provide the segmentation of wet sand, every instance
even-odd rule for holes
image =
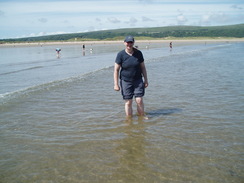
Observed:
[[[182,45],[188,44],[186,45],[193,44],[211,43],[226,42],[243,42],[244,40],[244,38],[194,38],[184,38],[180,39],[172,38],[167,38],[163,39],[160,39],[136,40],[136,43],[163,43],[167,44],[172,41],[174,45],[174,43],[176,43]],[[8,47],[15,46],[13,47],[20,46],[36,46],[55,45],[74,45],[93,44],[118,44],[123,43],[123,40],[110,41],[106,41],[102,40],[100,41],[65,41],[41,42],[33,42],[13,43],[8,43],[0,44],[0,47]]]

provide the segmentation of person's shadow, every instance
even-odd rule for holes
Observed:
[[[182,109],[176,108],[170,108],[166,109],[157,109],[146,112],[146,114],[149,116],[153,116],[151,117],[157,116],[170,115],[175,113],[179,113],[183,110]]]

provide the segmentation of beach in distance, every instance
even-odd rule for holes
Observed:
[[[171,41],[178,43],[182,43],[182,44],[186,43],[190,43],[194,44],[201,43],[210,42],[208,43],[223,42],[243,42],[244,40],[244,38],[220,38],[222,37],[214,38],[204,38],[199,37],[193,38],[172,38],[168,37],[170,38],[158,39],[150,39],[136,40],[137,43],[167,43]],[[73,45],[80,44],[112,44],[121,43],[124,41],[122,40],[91,40],[87,41],[56,41],[36,42],[28,42],[12,43],[8,43],[8,42],[0,44],[0,47],[11,46],[24,46],[51,45],[68,45],[75,44]]]
[[[135,46],[142,51],[147,69],[149,84],[144,96],[145,110],[149,120],[139,118],[136,114],[136,106],[133,105],[134,112],[132,120],[126,120],[124,112],[124,102],[119,92],[114,91],[113,84],[113,72],[115,59],[118,52],[124,49],[123,40],[115,41],[104,41],[25,43],[12,43],[0,44],[0,150],[0,182],[15,183],[52,182],[85,183],[89,182],[110,183],[166,182],[175,183],[184,183],[189,182],[204,183],[208,182],[243,183],[244,177],[243,165],[244,123],[244,71],[244,39],[233,38],[177,40],[170,38],[166,40],[136,40]],[[56,55],[56,48],[61,49],[60,55]],[[172,49],[168,46],[172,41]]]

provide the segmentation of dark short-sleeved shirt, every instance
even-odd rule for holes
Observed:
[[[134,52],[132,56],[128,55],[125,50],[120,51],[117,55],[115,62],[121,66],[120,75],[120,79],[127,81],[133,81],[142,78],[142,73],[140,65],[144,60],[142,52],[140,50],[134,49]]]

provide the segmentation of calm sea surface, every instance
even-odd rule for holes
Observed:
[[[188,182],[207,183],[242,183],[244,179],[244,51],[244,43],[233,42],[203,43],[173,43],[173,48],[170,52],[168,44],[158,43],[138,43],[139,48],[143,52],[148,73],[149,83],[144,99],[146,112],[150,119],[144,120],[139,118],[135,115],[131,121],[125,121],[124,104],[120,92],[113,91],[113,65],[117,52],[123,49],[123,44],[96,44],[86,45],[86,51],[82,53],[82,45],[58,45],[62,49],[60,58],[56,58],[55,50],[56,46],[46,45],[19,47],[0,47],[1,60],[0,65],[0,182],[7,183],[54,183],[102,182],[106,183],[171,182],[183,183]],[[133,104],[134,114],[137,107]]]

